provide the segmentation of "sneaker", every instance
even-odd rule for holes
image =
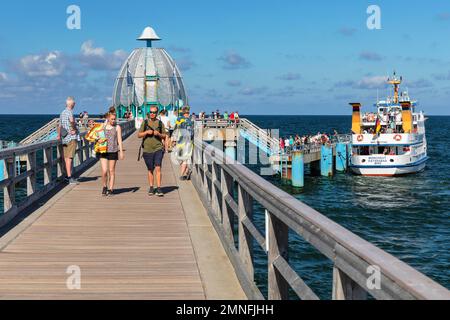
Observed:
[[[157,188],[156,193],[155,191],[155,195],[159,197],[163,197],[164,195],[161,189],[162,188]]]
[[[154,195],[156,191],[155,191],[154,187],[150,187],[148,193],[149,197],[150,196]]]
[[[178,179],[180,179],[180,181],[185,181],[186,180],[186,176],[182,176]]]
[[[74,178],[69,178],[69,184],[72,185],[77,185],[80,183]]]
[[[113,190],[109,190],[108,188],[107,192],[107,196],[109,196],[114,195],[114,191]]]
[[[108,195],[108,191],[107,187],[103,187],[102,192],[102,196],[107,196]]]

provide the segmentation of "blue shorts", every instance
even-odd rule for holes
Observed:
[[[143,158],[144,160],[148,170],[152,172],[154,171],[155,167],[161,167],[163,158],[164,156],[164,150],[160,150],[153,153],[143,153]]]

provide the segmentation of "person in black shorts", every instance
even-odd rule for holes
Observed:
[[[97,157],[100,161],[102,172],[102,180],[103,184],[102,195],[105,196],[113,195],[115,182],[115,173],[117,161],[124,159],[122,136],[122,132],[121,128],[117,123],[116,114],[114,110],[110,110],[106,115],[107,121],[104,126],[105,139],[107,142],[107,153],[97,153]]]
[[[167,139],[167,131],[163,123],[157,119],[158,113],[158,108],[155,106],[150,109],[150,113],[146,120],[142,124],[138,134],[138,138],[142,139],[143,158],[148,170],[148,180],[150,187],[148,193],[150,195],[156,195],[160,197],[164,196],[161,187],[162,178],[161,175],[161,168],[164,155],[165,145],[164,141]],[[156,178],[156,190],[154,187],[154,182]]]

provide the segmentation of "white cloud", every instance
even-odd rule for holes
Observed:
[[[93,40],[88,40],[82,44],[81,49],[81,54],[79,58],[80,62],[85,65],[95,70],[118,70],[129,55],[123,50],[117,50],[109,54],[104,48],[100,47],[95,47]]]
[[[104,57],[106,54],[106,52],[104,48],[95,48],[94,46],[94,42],[91,40],[87,40],[89,41],[84,42],[81,47],[81,52],[83,56],[91,56]]]
[[[248,96],[263,95],[261,94],[267,93],[268,90],[267,87],[246,87],[239,91],[239,93],[243,95]]]
[[[242,69],[248,68],[251,67],[251,63],[245,58],[243,57],[239,54],[235,52],[231,51],[222,55],[222,56],[218,58],[218,60],[223,62],[223,69],[231,70]]]
[[[371,77],[366,77],[362,78],[358,83],[357,81],[357,87],[363,89],[372,89],[379,88],[385,85],[387,81],[387,77],[385,76],[373,76]]]
[[[181,71],[187,71],[191,69],[196,66],[196,64],[193,60],[191,56],[186,56],[179,59],[175,59],[177,60],[175,61],[177,65]]]
[[[388,77],[386,76],[367,76],[358,81],[349,80],[345,81],[340,81],[335,84],[335,87],[340,88],[346,87],[350,87],[356,89],[375,89],[384,87],[386,85]]]
[[[61,52],[57,51],[53,51],[41,54],[31,55],[26,56],[20,59],[17,67],[19,72],[24,74],[29,77],[55,77],[59,76],[65,71],[66,65],[64,58]]]
[[[291,72],[284,74],[278,77],[278,79],[288,81],[292,81],[301,79],[301,75],[298,73],[294,73]]]
[[[384,59],[384,57],[380,55],[379,54],[374,52],[370,52],[366,51],[367,52],[361,52],[359,56],[360,60],[375,61],[380,61]]]

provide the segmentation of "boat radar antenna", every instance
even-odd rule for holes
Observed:
[[[146,27],[139,38],[136,40],[141,41],[146,41],[148,49],[152,47],[152,41],[158,41],[162,40],[156,33],[153,28],[149,27]]]
[[[399,86],[402,82],[402,77],[398,78],[396,74],[396,72],[395,70],[392,78],[388,78],[387,82],[392,85],[394,86],[394,103],[397,104],[399,103]]]

